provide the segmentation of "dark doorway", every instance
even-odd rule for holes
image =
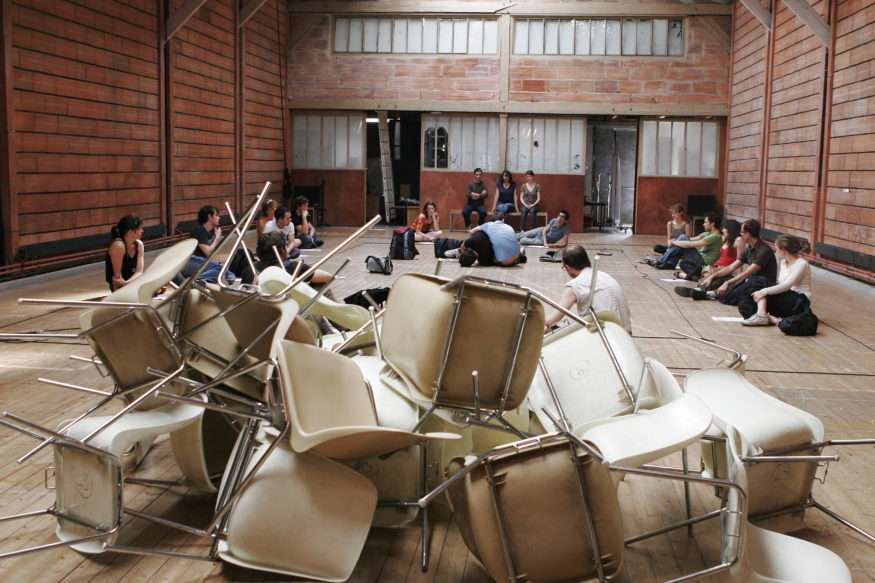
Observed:
[[[589,123],[589,169],[591,178],[588,182],[590,190],[589,200],[606,203],[605,216],[605,226],[620,227],[632,227],[634,222],[637,157],[637,121],[609,121]]]
[[[421,112],[388,112],[388,132],[392,162],[394,189],[393,197],[389,202],[390,206],[402,203],[402,199],[417,202],[409,204],[419,204],[420,186],[419,182],[421,147],[420,140]],[[366,112],[367,121],[366,136],[368,216],[372,216],[378,212],[386,219],[383,199],[379,136],[376,110]],[[389,222],[396,219],[391,208]]]

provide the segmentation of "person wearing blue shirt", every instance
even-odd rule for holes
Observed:
[[[481,265],[512,266],[521,261],[521,250],[515,234],[513,228],[499,220],[475,227],[469,231],[471,237],[463,242],[459,259],[461,266],[466,267],[473,265],[475,259]]]

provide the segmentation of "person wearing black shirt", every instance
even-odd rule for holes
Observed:
[[[309,199],[303,196],[295,198],[296,208],[291,217],[295,230],[295,237],[300,240],[302,249],[308,249],[321,246],[324,242],[319,239],[315,228],[310,219],[309,210]]]

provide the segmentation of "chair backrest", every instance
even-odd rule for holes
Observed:
[[[604,573],[608,577],[618,574],[622,564],[624,548],[622,521],[615,488],[608,469],[586,451],[562,437],[555,437],[536,447],[516,448],[512,445],[499,448],[447,489],[462,536],[469,548],[480,560],[495,581],[516,581],[515,575],[528,581],[578,581],[597,577],[596,556],[587,522],[587,512],[592,517]],[[451,461],[449,473],[453,474],[461,469],[461,459]],[[494,476],[500,476],[500,485],[491,486],[487,465]],[[503,541],[506,536],[509,557],[505,555]],[[512,564],[515,573],[510,574],[508,564]]]
[[[358,366],[349,358],[313,346],[281,339],[278,343],[278,360],[289,421],[291,425],[291,444],[296,451],[305,451],[317,445],[321,440],[317,434],[335,427],[377,427],[378,419],[366,383]]]
[[[397,279],[389,295],[381,329],[382,352],[387,362],[410,381],[419,396],[445,406],[471,406],[473,402],[472,371],[478,371],[480,404],[485,409],[497,409],[509,370],[511,381],[505,410],[516,408],[525,397],[537,368],[543,336],[544,312],[542,304],[519,290],[473,283],[464,283],[459,288],[440,289],[447,279],[417,274],[404,274]],[[514,350],[520,328],[521,315],[525,315],[518,350]]]
[[[130,283],[107,296],[104,301],[123,303],[150,303],[154,293],[169,282],[185,265],[191,256],[197,244],[196,239],[188,238],[176,243],[163,251],[147,264],[142,274]]]
[[[224,316],[240,348],[248,348],[248,355],[256,360],[261,360],[274,356],[277,339],[284,338],[298,311],[298,303],[289,298],[271,300],[258,297],[236,307],[234,306],[248,297],[248,295],[222,289],[217,286],[209,285],[211,293],[221,311],[233,308]],[[272,331],[264,332],[272,327]]]

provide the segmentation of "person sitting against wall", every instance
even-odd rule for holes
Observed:
[[[644,262],[653,265],[661,263],[667,263],[668,259],[667,253],[673,246],[672,240],[676,240],[685,235],[689,240],[692,236],[690,223],[686,219],[683,206],[676,204],[671,206],[669,210],[671,218],[666,224],[667,232],[666,246],[658,244],[653,246],[653,254],[659,258],[649,256],[644,258]]]
[[[273,214],[274,218],[266,223],[262,235],[274,232],[278,232],[282,234],[286,241],[286,252],[289,258],[295,259],[300,253],[301,241],[295,235],[295,228],[292,222],[291,212],[286,206],[281,206],[276,208]],[[261,235],[257,240],[261,241]]]
[[[269,199],[262,204],[261,213],[256,223],[257,236],[256,241],[259,240],[264,233],[265,228],[268,222],[274,220],[274,215],[277,205],[276,201]]]
[[[105,256],[105,270],[106,280],[112,293],[139,277],[144,272],[144,247],[141,239],[143,230],[141,218],[131,215],[126,215],[115,225],[111,229],[111,241]]]
[[[491,213],[496,214],[503,220],[507,217],[508,213],[517,211],[518,199],[518,192],[517,185],[513,180],[512,174],[509,170],[505,169],[496,185],[496,194]]]
[[[720,216],[714,212],[710,212],[705,215],[704,224],[705,231],[692,240],[685,235],[681,235],[678,239],[671,239],[671,248],[665,253],[669,258],[667,263],[657,264],[656,267],[660,269],[671,268],[680,259],[680,271],[675,272],[675,277],[679,278],[682,271],[685,275],[684,279],[698,279],[704,267],[712,264],[719,258],[722,241],[722,235],[720,231]]]
[[[811,271],[808,262],[799,256],[804,247],[802,240],[790,235],[780,235],[776,241],[776,256],[780,263],[777,284],[754,291],[739,302],[738,308],[740,313],[747,318],[741,324],[747,326],[763,326],[777,323],[783,318],[794,314],[802,295],[810,301],[812,295],[811,286]]]
[[[543,228],[535,228],[531,230],[517,234],[517,239],[521,245],[545,245],[549,248],[562,248],[567,247],[570,228],[567,222],[569,215],[568,211],[564,210],[560,210],[555,218],[550,220],[547,226]]]
[[[197,245],[193,254],[188,262],[174,279],[173,283],[178,285],[195,273],[218,246],[221,239],[220,214],[218,209],[211,205],[205,205],[198,210],[198,224],[189,232],[189,237],[197,240]],[[200,281],[217,282],[222,266],[215,262],[209,261],[197,278]],[[236,277],[230,269],[226,271],[226,282],[230,284]]]
[[[729,265],[744,251],[744,241],[740,235],[741,224],[733,219],[724,219],[722,228],[723,240],[719,258],[710,267],[710,271],[706,274],[703,268],[702,276],[706,276],[713,272]],[[704,291],[715,290],[724,282],[736,274],[734,273],[709,280],[709,285],[700,284],[698,288]],[[675,292],[687,298],[693,288],[679,286],[675,288]],[[677,274],[678,279],[688,279],[696,281],[682,272]]]
[[[526,181],[519,189],[520,194],[519,199],[520,204],[519,209],[521,214],[520,223],[520,231],[527,231],[526,227],[527,217],[531,217],[531,225],[530,229],[536,229],[536,219],[541,199],[541,186],[534,181],[534,173],[531,169],[526,172]]]
[[[471,221],[470,216],[472,212],[477,212],[478,216],[478,224],[483,225],[486,219],[486,214],[485,202],[488,195],[486,183],[482,179],[482,169],[477,167],[474,171],[474,179],[468,183],[466,197],[466,205],[463,207],[462,214],[466,230],[470,229],[470,225]]]
[[[588,314],[587,301],[589,297],[592,281],[592,268],[585,249],[580,245],[573,245],[566,248],[562,257],[562,268],[571,279],[567,284],[558,302],[560,306],[570,311],[576,304],[578,313],[582,318]],[[592,300],[592,306],[595,311],[610,310],[614,312],[622,323],[624,329],[631,335],[631,316],[626,297],[618,282],[605,272],[599,270],[596,276],[596,287]],[[545,319],[545,327],[549,328],[563,317],[563,312],[554,311]]]
[[[415,241],[420,242],[432,242],[436,239],[441,237],[443,233],[440,229],[439,220],[439,216],[436,209],[436,204],[432,201],[428,201],[423,205],[423,210],[411,226],[415,233]]]
[[[278,265],[282,262],[282,267],[290,274],[294,274],[299,262],[289,258],[288,249],[285,237],[281,231],[272,231],[264,234],[257,242],[256,251],[259,260],[253,264],[259,274],[268,267]],[[331,279],[331,273],[318,269],[304,280],[310,283],[326,283]],[[242,270],[241,277],[242,282],[248,284],[253,283],[257,275],[247,264]],[[310,269],[309,265],[302,263],[298,275]]]
[[[291,214],[291,219],[294,226],[295,236],[301,243],[299,248],[306,249],[319,247],[324,243],[318,237],[315,227],[310,219],[309,206],[310,200],[303,196],[298,196],[295,200],[296,207],[295,211]]]

